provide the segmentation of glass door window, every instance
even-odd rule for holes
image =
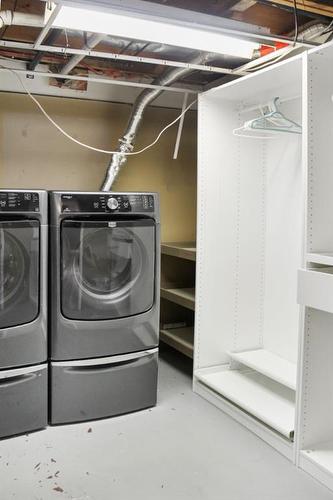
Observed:
[[[39,240],[40,236],[39,231],[39,222],[36,220],[27,220],[23,221],[0,221],[0,328],[6,328],[31,322],[38,316],[39,310]]]
[[[72,319],[91,320],[119,318],[139,314],[152,308],[154,297],[155,243],[155,225],[152,219],[144,219],[134,221],[63,221],[61,230],[62,258],[62,285],[61,302],[62,312],[65,317]]]

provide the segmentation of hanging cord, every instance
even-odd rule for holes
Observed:
[[[166,130],[171,127],[180,120],[183,115],[196,103],[197,99],[191,102],[177,118],[170,123],[161,130],[153,142],[140,150],[133,152],[123,152],[111,150],[106,150],[94,147],[84,143],[76,139],[64,130],[50,117],[44,108],[40,103],[31,93],[27,87],[19,74],[15,71],[7,67],[0,65],[0,68],[8,71],[12,73],[19,81],[23,89],[36,105],[42,113],[51,123],[54,127],[66,137],[70,140],[79,145],[87,149],[97,152],[110,155],[119,154],[129,156],[136,155],[140,154],[154,146],[159,140]]]
[[[68,37],[67,30],[66,28],[64,29],[65,39],[66,44],[65,47],[64,57],[67,61],[68,59],[67,50],[69,47],[69,42]]]

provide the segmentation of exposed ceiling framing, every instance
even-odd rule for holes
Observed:
[[[210,60],[209,65],[193,65],[189,63],[198,51],[136,40],[116,38],[109,36],[101,37],[98,44],[89,48],[89,33],[59,30],[52,27],[53,13],[44,27],[37,26],[7,25],[0,29],[0,56],[2,65],[6,65],[6,59],[19,62],[21,71],[24,62],[26,72],[40,76],[46,71],[49,77],[57,78],[60,82],[75,79],[116,82],[121,86],[129,81],[130,86],[153,86],[153,81],[168,67],[188,68],[193,71],[176,84],[177,89],[196,91],[219,84],[227,79],[239,77],[245,74],[247,60],[220,54]],[[293,0],[189,0],[98,0],[101,4],[120,8],[162,17],[170,16],[181,21],[199,24],[212,29],[257,41],[262,44],[271,46],[285,42],[292,46],[294,34],[294,4]],[[321,23],[321,30],[328,26],[327,37],[331,36],[330,23],[333,18],[333,1],[297,0],[297,13],[300,33],[310,25]],[[38,16],[43,16],[46,2],[38,0],[1,0],[1,10]],[[306,39],[300,37],[295,46],[302,49],[316,44],[316,38]],[[68,66],[69,61],[75,55],[75,67]],[[71,74],[66,78],[66,68],[70,67]],[[79,0],[70,0],[75,4]]]
[[[73,49],[66,47],[62,47],[47,45],[37,45],[19,42],[1,41],[0,39],[0,47],[3,47],[35,51],[38,51],[46,53],[53,53],[69,55],[81,55],[88,57],[107,59],[118,61],[128,61],[136,63],[142,63],[165,66],[185,68],[211,73],[220,74],[232,74],[241,76],[247,73],[238,69],[223,68],[218,66],[194,64],[186,62],[164,59],[148,58],[150,57],[139,56],[117,53],[111,53],[98,51],[87,49]]]

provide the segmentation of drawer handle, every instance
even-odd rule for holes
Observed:
[[[89,359],[65,361],[56,361],[52,362],[52,367],[73,368],[80,368],[91,367],[95,368],[105,366],[103,367],[114,366],[124,364],[128,362],[136,362],[142,359],[151,359],[158,354],[158,347],[145,351],[141,351],[136,353],[132,353],[124,355],[118,355],[93,359]]]
[[[148,356],[144,358],[140,357],[141,358],[136,358],[128,360],[113,362],[115,363],[111,363],[99,365],[77,366],[67,367],[68,371],[77,372],[101,371],[110,369],[114,369],[114,368],[128,365],[132,365],[136,364],[141,361],[143,362],[147,361]]]
[[[0,387],[3,386],[15,385],[32,378],[36,377],[36,374],[32,373],[28,373],[30,374],[26,374],[18,375],[14,376],[0,379]]]

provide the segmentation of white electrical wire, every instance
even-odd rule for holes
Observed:
[[[245,70],[250,73],[254,71],[257,71],[266,67],[274,64],[288,55],[295,50],[294,46],[285,48],[289,50],[287,50],[282,53],[284,54],[278,54],[279,51],[276,52],[277,56],[271,60],[265,63],[259,64],[258,65],[248,69],[249,70]]]
[[[117,154],[125,155],[127,156],[140,154],[152,147],[157,143],[164,132],[182,118],[182,116],[196,103],[196,99],[189,104],[176,119],[163,128],[152,143],[146,146],[140,150],[133,152],[126,152],[105,150],[88,145],[76,139],[64,130],[51,118],[43,107],[40,103],[31,93],[18,73],[10,68],[0,65],[0,68],[8,71],[15,75],[24,90],[37,106],[42,113],[51,123],[60,132],[66,137],[70,140],[79,145],[83,147],[93,151],[110,155]]]

